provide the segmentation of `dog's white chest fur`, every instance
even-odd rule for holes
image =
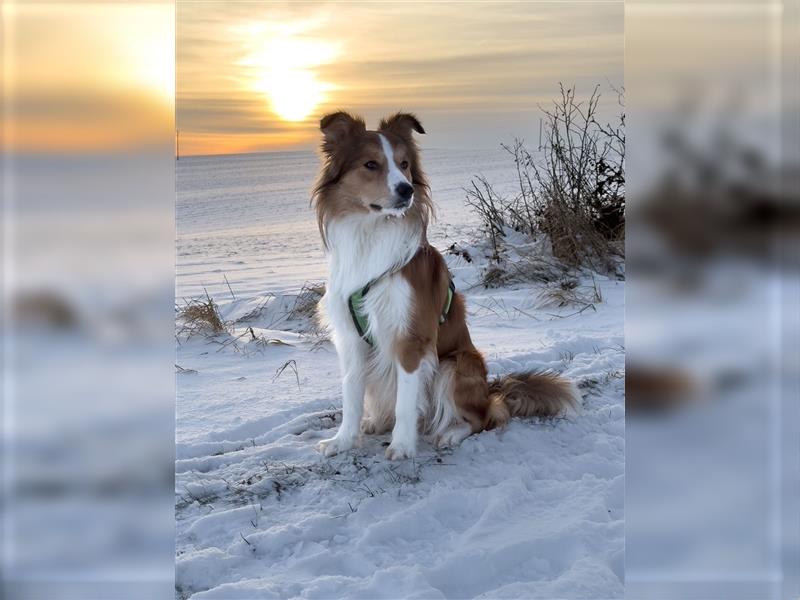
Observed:
[[[401,217],[386,217],[378,215],[361,215],[331,222],[326,230],[330,253],[330,261],[329,288],[337,293],[349,295],[364,285],[386,273],[400,268],[414,256],[420,245],[421,233],[413,224],[407,222]]]
[[[446,440],[463,439],[471,430],[459,420],[453,401],[451,370],[443,378],[437,375],[438,359],[435,353],[424,357],[413,373],[407,372],[398,362],[396,342],[408,332],[415,302],[413,286],[397,270],[410,261],[418,250],[422,236],[421,230],[400,219],[370,219],[360,216],[334,223],[327,229],[330,252],[330,275],[322,307],[332,330],[342,372],[344,411],[353,416],[344,420],[336,437],[324,442],[326,454],[351,447],[358,434],[358,420],[366,433],[381,433],[392,429],[392,443],[387,450],[387,455],[408,457],[415,453],[418,417],[422,416],[423,429],[433,436]],[[351,316],[348,302],[351,294],[368,284],[372,284],[364,299],[363,308],[368,321],[368,331],[374,343],[371,348],[360,336]]]
[[[420,245],[420,234],[413,225],[406,223],[402,218],[360,215],[356,218],[345,219],[330,224],[327,233],[330,250],[329,268],[330,272],[326,293],[325,306],[337,343],[339,339],[358,335],[349,312],[348,303],[349,296],[369,283],[374,282],[364,300],[363,308],[369,322],[369,329],[379,351],[382,342],[394,337],[406,327],[412,303],[410,286],[402,276],[392,273],[410,261]]]
[[[339,355],[344,377],[350,370],[357,369],[364,375],[367,387],[382,392],[378,395],[390,405],[381,408],[391,411],[391,401],[395,387],[395,371],[393,345],[396,339],[407,330],[413,305],[412,290],[406,279],[395,271],[411,260],[419,247],[421,235],[413,225],[401,219],[369,215],[343,220],[330,224],[327,233],[330,252],[330,273],[323,305]],[[351,294],[374,281],[363,300],[363,311],[368,321],[368,331],[375,345],[370,350],[359,336],[351,315],[348,302]],[[374,400],[378,400],[375,393],[367,393]]]

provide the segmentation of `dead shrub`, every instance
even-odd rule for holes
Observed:
[[[178,315],[181,325],[181,327],[178,333],[189,336],[201,333],[216,335],[227,331],[227,327],[221,316],[217,305],[211,297],[206,293],[206,299],[194,299],[187,302],[186,305],[178,310]]]
[[[621,111],[616,124],[602,124],[596,120],[600,94],[597,86],[586,102],[577,101],[575,89],[561,86],[559,98],[548,108],[542,108],[544,115],[544,143],[537,153],[532,153],[519,138],[511,146],[503,145],[515,162],[519,193],[511,199],[499,198],[484,177],[477,177],[467,191],[466,204],[475,210],[489,236],[495,258],[498,262],[502,253],[503,228],[508,227],[531,236],[544,233],[550,241],[553,256],[569,267],[588,267],[596,271],[614,271],[617,257],[621,256],[625,225],[625,114]],[[620,106],[624,108],[622,92],[618,92]]]
[[[505,237],[504,231],[505,221],[504,215],[506,208],[502,198],[497,195],[487,180],[481,175],[471,182],[472,187],[466,190],[466,204],[472,208],[478,215],[489,237],[493,253],[491,259],[499,262],[502,248],[501,240]]]

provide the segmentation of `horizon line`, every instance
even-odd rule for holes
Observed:
[[[243,156],[264,154],[309,153],[318,153],[318,149],[279,150],[263,150],[243,152],[228,152],[204,154],[188,154],[174,155],[176,162],[181,158],[200,158],[230,156]],[[422,152],[431,150],[442,151],[461,151],[470,150],[474,151],[487,150],[494,150],[495,148],[476,147],[472,148],[429,147],[431,148],[420,148]],[[502,144],[498,143],[497,149],[502,149]]]

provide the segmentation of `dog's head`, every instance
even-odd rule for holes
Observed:
[[[412,133],[424,133],[423,127],[413,114],[398,113],[381,121],[377,130],[367,130],[363,120],[344,112],[338,112],[324,116],[320,123],[323,139],[321,148],[324,162],[320,176],[314,191],[314,198],[323,239],[325,225],[329,220],[346,215],[385,216],[393,217],[418,216],[426,226],[431,210],[427,182],[420,165],[419,152]]]

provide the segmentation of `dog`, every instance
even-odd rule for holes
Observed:
[[[311,197],[322,241],[329,257],[329,276],[320,307],[330,327],[341,365],[343,403],[342,423],[334,436],[319,443],[318,450],[327,457],[346,451],[359,444],[360,434],[393,433],[385,456],[392,461],[415,457],[419,432],[429,437],[438,447],[459,445],[470,434],[503,426],[514,416],[555,416],[578,404],[580,396],[575,385],[555,374],[538,372],[514,373],[489,383],[484,358],[471,342],[463,297],[453,286],[444,257],[428,243],[426,231],[435,211],[414,135],[426,133],[414,114],[400,112],[382,120],[377,130],[368,130],[362,118],[338,111],[320,120],[322,168]]]

